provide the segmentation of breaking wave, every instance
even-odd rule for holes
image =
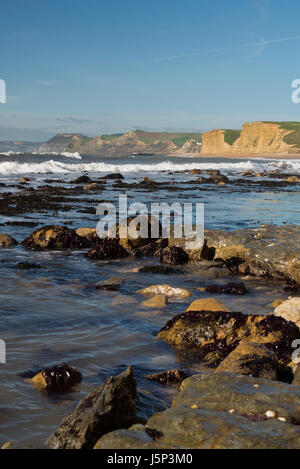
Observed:
[[[164,172],[189,171],[193,169],[207,170],[211,169],[218,170],[225,172],[237,172],[250,170],[259,171],[280,169],[280,170],[288,172],[300,171],[300,160],[262,160],[264,159],[237,161],[212,162],[198,161],[185,163],[166,161],[155,163],[135,163],[128,163],[128,159],[123,163],[92,162],[88,163],[67,163],[52,159],[40,163],[13,161],[2,161],[0,164],[0,176],[24,174],[33,174],[80,173],[84,172],[99,173],[115,172],[128,173],[137,173],[148,172],[157,173]],[[68,154],[62,156],[78,159],[82,158],[78,153]]]

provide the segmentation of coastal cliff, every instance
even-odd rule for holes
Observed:
[[[85,154],[104,156],[126,156],[134,154],[153,155],[153,154],[164,155],[185,155],[189,154],[200,155],[201,145],[201,133],[178,133],[156,132],[146,132],[141,130],[137,130],[124,134],[120,134],[104,135],[92,138],[84,136],[80,134],[59,134],[40,146],[39,151],[43,153],[54,152],[77,152]]]
[[[291,154],[300,153],[300,123],[296,122],[252,122],[243,124],[242,131],[234,130],[220,129],[207,132],[202,134],[202,155],[215,155],[230,154],[234,155],[285,154]]]
[[[41,144],[33,144],[29,142],[24,147],[24,142],[0,142],[0,151],[16,151],[50,153],[77,152],[84,155],[105,156],[156,155],[169,156],[230,156],[234,157],[259,156],[267,156],[278,155],[296,157],[300,152],[300,122],[267,122],[262,121],[243,123],[242,130],[226,129],[217,129],[202,133],[192,132],[180,133],[158,132],[149,132],[141,130],[137,130],[122,134],[114,134],[88,137],[78,133],[59,133],[48,141]]]

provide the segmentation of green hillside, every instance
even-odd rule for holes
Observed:
[[[224,139],[225,143],[230,144],[228,145],[233,145],[235,141],[239,138],[241,134],[241,130],[227,129],[223,129],[224,131]]]
[[[300,148],[300,122],[294,121],[279,122],[265,121],[265,123],[279,124],[280,128],[286,130],[291,131],[291,133],[287,135],[283,138],[283,141],[287,144],[295,146],[296,148]]]
[[[165,140],[173,142],[177,147],[182,147],[188,140],[193,139],[197,140],[197,142],[202,142],[202,134],[197,132],[183,133],[155,132],[149,132],[141,130],[136,130],[135,132],[141,141],[142,141],[146,144],[150,144],[156,141]]]

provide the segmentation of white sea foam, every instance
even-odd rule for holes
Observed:
[[[43,152],[35,152],[31,153],[34,155],[49,156],[61,156],[69,158],[80,159],[81,161],[82,157],[78,152],[71,153],[73,152],[65,152],[61,153],[55,152],[51,152],[47,153]]]
[[[69,158],[80,159],[81,161],[82,157],[78,152],[71,153],[73,152],[65,152],[61,153],[55,152],[44,153],[38,152],[33,152],[30,154],[34,155],[47,156],[61,156]],[[10,151],[6,152],[0,152],[0,156],[5,156],[20,155],[24,155],[24,152],[21,152]]]
[[[164,161],[160,163],[145,164],[123,163],[115,164],[103,162],[81,163],[66,163],[52,159],[41,163],[23,163],[15,161],[6,161],[0,162],[0,175],[4,176],[8,175],[29,174],[41,174],[52,173],[50,174],[74,172],[81,173],[86,171],[93,173],[122,172],[120,173],[138,173],[147,172],[158,173],[166,171],[189,171],[193,169],[218,169],[224,172],[235,172],[246,171],[252,169],[257,171],[281,169],[287,172],[294,172],[300,170],[300,160],[265,160],[261,159],[232,162],[198,162],[180,163],[168,161]],[[76,156],[72,158],[80,159]]]

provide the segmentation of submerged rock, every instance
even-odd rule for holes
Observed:
[[[129,255],[128,254],[124,247],[120,245],[118,238],[112,239],[107,238],[103,239],[99,239],[97,245],[87,253],[85,255],[87,258],[95,260],[101,260],[114,259],[123,258]]]
[[[211,285],[206,287],[204,291],[211,293],[225,294],[240,295],[244,295],[248,293],[249,293],[244,283],[242,282],[236,283],[238,282],[230,282],[226,285]]]
[[[18,244],[16,240],[14,238],[7,234],[0,234],[0,248],[8,248],[14,246]]]
[[[217,311],[193,311],[189,309],[186,313],[176,315],[173,319],[169,320],[157,336],[169,344],[183,350],[188,350],[196,353],[199,359],[206,360],[208,356],[211,363],[219,364],[225,357],[237,347],[242,340],[264,344],[269,349],[274,352],[279,364],[283,367],[290,363],[293,350],[292,345],[293,341],[300,338],[300,330],[296,325],[282,318],[271,315],[266,316],[250,315],[235,312]]]
[[[17,264],[16,263],[15,268],[26,270],[33,269],[40,269],[42,268],[41,265],[33,263],[25,262],[21,262]]]
[[[192,295],[191,294],[188,290],[180,288],[174,287],[169,286],[171,285],[153,285],[138,291],[138,293],[144,294],[147,295],[164,295],[169,298],[171,297],[182,298],[187,298]]]
[[[31,379],[32,384],[39,390],[51,394],[63,393],[71,389],[75,385],[79,383],[82,379],[81,373],[74,367],[65,364],[65,365],[58,367],[47,368],[40,372]]]
[[[283,303],[286,301],[283,299],[277,298],[279,299],[275,299],[272,303],[272,307],[275,309]]]
[[[156,381],[160,383],[160,384],[171,385],[175,384],[180,385],[188,376],[184,371],[176,369],[172,369],[170,370],[169,370],[154,374],[146,375],[145,378],[152,381]]]
[[[120,173],[112,173],[108,174],[104,176],[103,175],[103,179],[112,180],[120,180],[124,179],[124,176]]]
[[[161,256],[160,258],[162,263],[174,265],[183,265],[189,262],[189,256],[187,252],[185,251],[180,247],[177,247],[173,246],[171,247],[167,247],[161,251]]]
[[[55,225],[49,225],[38,229],[35,231],[24,240],[23,239],[22,244],[26,249],[33,250],[78,250],[83,249],[89,247],[88,243],[85,238],[78,235],[75,230],[63,226]]]
[[[122,278],[114,277],[111,278],[106,280],[102,280],[97,283],[96,285],[96,289],[99,290],[104,290],[115,291],[119,289],[120,287],[124,282],[124,281]]]
[[[140,268],[139,268],[138,272],[141,273],[147,273],[164,275],[175,274],[180,272],[180,270],[170,266],[158,265],[151,265],[149,266],[144,266]]]
[[[243,375],[249,375],[254,377],[272,380],[277,380],[278,376],[277,372],[278,366],[275,353],[270,350],[262,344],[252,343],[254,342],[241,341],[239,345],[225,358],[217,368],[215,372],[228,372]]]
[[[256,449],[279,448],[286,449],[299,448],[300,436],[300,426],[298,425],[300,417],[300,390],[297,386],[246,376],[238,376],[228,373],[214,373],[193,376],[183,381],[180,392],[173,402],[171,408],[155,414],[147,422],[145,427],[141,425],[132,427],[128,430],[121,430],[113,432],[101,438],[97,445],[99,449],[167,448],[196,449]],[[154,432],[155,440],[149,438],[149,428]]]
[[[300,297],[295,297],[283,302],[278,306],[276,307],[274,311],[274,315],[277,316],[282,317],[288,321],[291,321],[295,323],[299,328],[300,326]]]
[[[58,428],[48,440],[47,445],[54,449],[92,449],[100,437],[107,433],[120,428],[127,428],[137,422],[136,409],[136,396],[137,398],[136,384],[131,366],[128,369],[119,375],[109,377],[104,384],[98,386],[84,399],[79,403],[74,411],[72,411],[64,417]]]
[[[159,294],[143,302],[142,304],[144,307],[155,308],[163,308],[166,306],[167,302],[167,297],[164,295]]]

